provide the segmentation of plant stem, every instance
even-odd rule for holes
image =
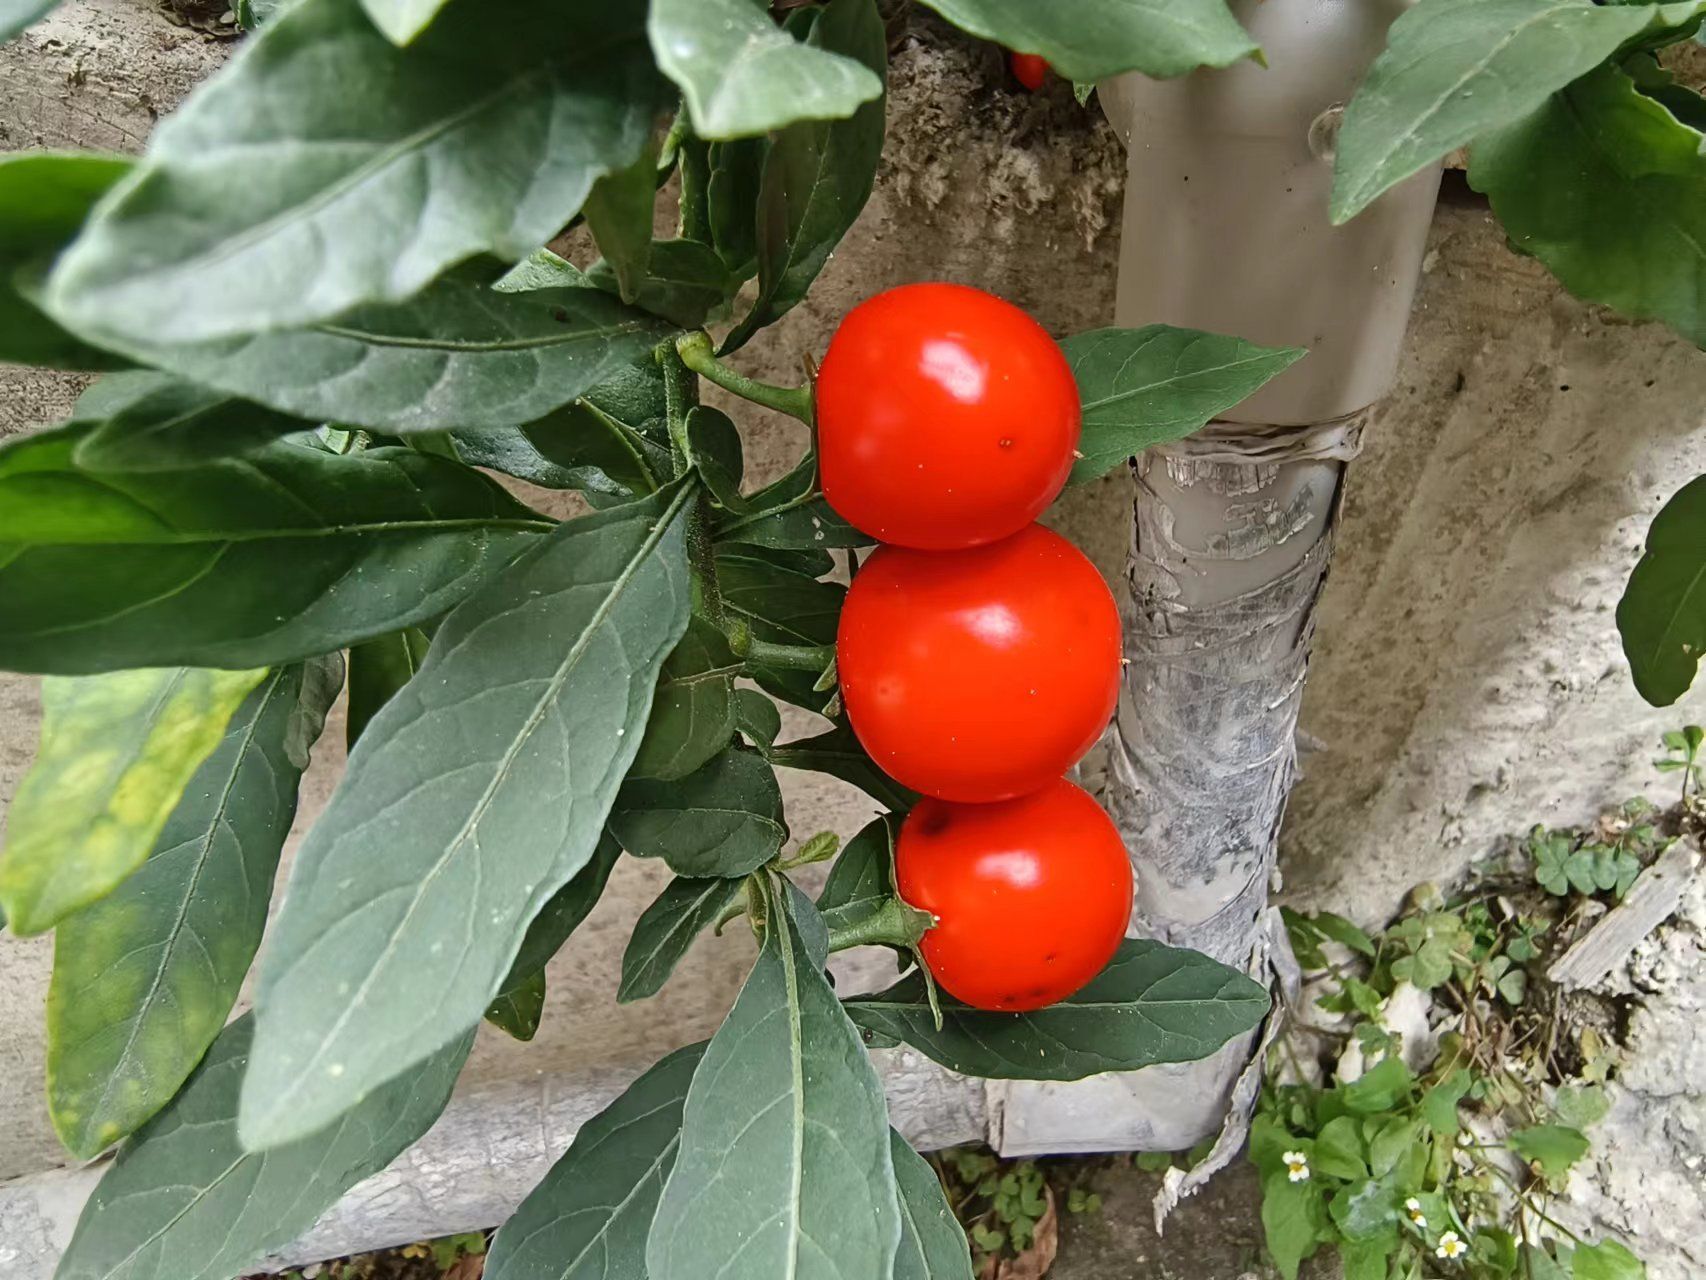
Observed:
[[[724,364],[716,357],[710,337],[701,330],[681,336],[677,341],[676,349],[683,363],[690,369],[720,387],[751,402],[789,415],[810,426],[813,419],[812,394],[808,387],[782,387],[750,379]]]
[[[825,671],[835,659],[834,645],[814,646],[793,646],[774,643],[752,638],[748,642],[744,656],[755,663],[775,668],[807,671],[816,673]]]
[[[829,932],[829,951],[836,952],[857,946],[885,944],[910,948],[915,947],[937,920],[934,916],[914,908],[897,898],[889,898],[875,911],[841,928],[831,928]]]

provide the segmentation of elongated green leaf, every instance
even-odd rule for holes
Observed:
[[[87,471],[75,458],[93,428],[77,423],[0,446],[0,668],[69,673],[168,665],[253,666],[300,660],[437,616],[551,526],[488,479],[453,462],[393,447],[340,457],[312,445],[281,441],[247,456],[180,470],[122,474]]]
[[[113,374],[102,380],[100,398],[80,400],[72,419],[95,424],[73,454],[76,466],[88,471],[179,471],[201,463],[253,453],[284,436],[310,430],[313,424],[209,388],[149,370]],[[89,404],[99,404],[100,412],[91,411]]]
[[[967,1232],[957,1221],[934,1169],[896,1131],[890,1130],[891,1156],[896,1178],[902,1222],[902,1234],[894,1265],[893,1280],[973,1280]]]
[[[373,23],[395,44],[406,45],[415,39],[434,19],[448,0],[362,0],[363,5]]]
[[[712,247],[690,239],[670,239],[651,243],[646,269],[635,281],[633,303],[643,310],[684,328],[697,328],[726,317],[728,303],[742,284]],[[595,264],[587,274],[589,282],[609,292],[618,292],[618,272],[606,259]]]
[[[487,1256],[484,1280],[631,1280],[644,1274],[646,1240],[660,1195],[675,1160],[680,1138],[683,1104],[706,1046],[699,1044],[676,1051],[655,1064],[607,1108],[583,1126],[567,1151],[498,1233]]]
[[[94,370],[124,367],[126,360],[81,341],[46,317],[27,296],[23,281],[51,263],[53,256],[72,240],[99,198],[128,172],[131,162],[121,157],[29,151],[0,155],[0,359],[25,364]],[[33,0],[0,0],[0,41],[5,41],[54,5]]]
[[[622,849],[607,833],[600,838],[588,862],[566,885],[559,889],[531,921],[487,1018],[520,1039],[532,1039],[544,1004],[546,967],[597,904]]]
[[[1258,52],[1256,45],[1228,11],[1224,0],[1076,0],[1072,5],[1038,4],[1031,0],[922,0],[964,30],[1014,50],[1043,55],[1059,74],[1076,81],[1094,82],[1132,69],[1157,78],[1177,76],[1200,66],[1225,66]]]
[[[831,0],[811,28],[810,45],[868,66],[880,93],[845,120],[793,124],[775,136],[765,156],[757,219],[759,291],[748,315],[724,343],[725,351],[740,347],[759,329],[779,319],[803,298],[841,239],[852,226],[870,195],[884,139],[885,101],[881,94],[887,59],[886,32],[874,0]]]
[[[48,1098],[54,1126],[70,1152],[84,1160],[133,1132],[171,1100],[223,1028],[262,936],[279,857],[296,809],[298,780],[342,681],[339,661],[333,658],[271,671],[231,717],[223,738],[190,780],[143,866],[108,896],[64,920],[56,931],[54,966],[47,1007]]]
[[[430,646],[429,637],[418,628],[412,627],[351,647],[349,653],[349,696],[346,723],[346,744],[352,748],[374,716],[417,672]]]
[[[1646,1280],[1647,1272],[1643,1263],[1625,1246],[1613,1240],[1605,1240],[1595,1243],[1579,1243],[1573,1251],[1573,1280]]]
[[[1689,689],[1706,648],[1706,475],[1687,483],[1661,510],[1648,532],[1645,554],[1634,570],[1617,610],[1617,621],[1637,689],[1654,706],[1670,705]]]
[[[1395,184],[1489,130],[1515,122],[1539,108],[1550,95],[1596,67],[1630,41],[1684,28],[1706,11],[1704,3],[1596,5],[1589,0],[1423,0],[1393,23],[1387,45],[1347,108],[1337,140],[1331,215],[1335,224],[1346,221]]]
[[[914,972],[883,993],[848,1000],[847,1011],[860,1028],[910,1044],[954,1071],[996,1078],[1070,1080],[1101,1072],[1133,1070],[1158,1063],[1193,1061],[1208,1056],[1226,1042],[1258,1025],[1270,1007],[1266,990],[1246,976],[1197,953],[1142,940],[1126,940],[1109,966],[1083,990],[1059,1004],[1024,1014],[988,1013],[942,998],[943,1026],[937,1030],[921,976]]]
[[[610,813],[609,828],[627,851],[637,856],[661,858],[678,876],[745,876],[775,856],[788,832],[782,820],[782,798],[773,770],[758,753],[730,747],[691,775],[676,781],[633,780],[623,786]]]
[[[1266,348],[1240,339],[1159,324],[1133,329],[1101,329],[1073,336],[1061,344],[1075,374],[1083,406],[1083,427],[1079,450],[1083,455],[1072,468],[1071,483],[1082,483],[1096,478],[1150,446],[1185,437],[1240,402],[1307,353],[1297,348]]]
[[[504,292],[459,279],[445,279],[404,303],[367,305],[319,327],[173,346],[143,337],[111,340],[136,358],[199,382],[304,418],[398,432],[502,428],[540,418],[623,373],[671,331],[665,321],[627,308],[597,288],[582,286]]]
[[[628,777],[674,781],[694,773],[729,745],[735,731],[735,692],[733,682],[742,669],[719,630],[696,618],[664,665],[645,735]]]
[[[871,545],[872,538],[848,524],[832,510],[817,489],[818,476],[815,458],[808,458],[782,478],[740,502],[716,525],[715,536],[718,541],[781,550],[829,550]]]
[[[8,812],[8,839],[0,858],[0,901],[14,934],[41,932],[112,891],[143,863],[193,775],[219,744],[231,717],[266,672],[159,669],[44,682],[42,738],[35,763],[20,785]]]
[[[123,1150],[89,1198],[55,1280],[229,1280],[261,1257],[298,1237],[353,1185],[381,1169],[427,1131],[442,1111],[473,1040],[466,1034],[332,1122],[296,1142],[259,1153],[246,1152],[237,1139],[238,1088],[251,1063],[252,1020],[247,1016],[225,1029],[181,1094]]]
[[[623,956],[618,1001],[624,1003],[652,996],[660,990],[699,934],[713,925],[744,895],[746,880],[738,878],[675,878],[638,919]]]
[[[648,146],[631,165],[600,178],[588,196],[584,209],[584,217],[607,266],[618,283],[618,292],[624,301],[632,303],[638,295],[640,284],[645,278],[653,243],[653,212],[656,199],[658,154],[655,146]]]
[[[530,1042],[536,1034],[541,1021],[547,994],[547,979],[544,970],[533,973],[519,983],[500,993],[486,1010],[485,1019],[515,1039],[524,1042]]]
[[[309,1133],[477,1022],[500,989],[522,943],[523,926],[593,857],[611,802],[638,745],[662,662],[686,627],[691,596],[685,549],[686,516],[698,492],[687,482],[645,500],[568,523],[488,582],[443,621],[419,674],[378,713],[352,755],[343,782],[301,849],[260,970],[256,1055],[245,1083],[242,1122],[245,1144],[264,1148]]]
[[[1660,319],[1697,344],[1706,344],[1706,163],[1700,152],[1706,134],[1679,121],[1664,105],[1639,92],[1628,74],[1609,65],[1594,71],[1554,96],[1521,122],[1478,138],[1471,152],[1470,183],[1488,196],[1514,247],[1541,260],[1571,292],[1634,317]]]
[[[649,22],[650,39],[659,67],[680,86],[699,138],[722,139],[760,135],[802,120],[836,119],[851,115],[861,105],[882,95],[882,80],[869,67],[834,50],[804,45],[776,26],[764,9],[747,0],[653,0]]]
[[[883,773],[870,759],[848,727],[841,725],[822,734],[777,745],[768,754],[773,765],[828,774],[857,787],[889,809],[904,813],[918,799],[917,795]]]
[[[713,246],[733,274],[743,280],[751,276],[757,267],[757,240],[756,211],[768,141],[761,137],[712,144],[709,151],[706,199],[707,217]]]
[[[888,818],[875,819],[856,834],[837,858],[817,900],[816,906],[830,930],[839,930],[871,915],[894,895],[892,880],[892,835]]]
[[[160,127],[140,168],[100,206],[48,281],[48,311],[77,333],[119,335],[143,343],[188,343],[312,324],[362,305],[407,299],[453,264],[482,253],[517,261],[555,235],[579,207],[596,179],[637,159],[667,96],[644,43],[641,5],[575,0],[518,36],[514,25],[495,21],[483,0],[454,0],[411,48],[398,51],[349,0],[301,0],[265,24],[255,39]]]
[[[752,689],[737,689],[735,693],[735,713],[736,727],[752,745],[768,756],[771,748],[781,731],[780,713],[774,702],[762,693]]]
[[[457,457],[470,465],[493,469],[546,488],[582,491],[590,495],[625,498],[655,491],[671,474],[669,451],[583,398],[521,427],[480,431],[456,431],[447,435]]]
[[[700,1280],[714,1274],[729,1280],[768,1280],[791,1275],[811,1280],[863,1280],[890,1275],[901,1229],[882,1087],[862,1045],[823,975],[808,956],[781,899],[773,898],[765,946],[731,1013],[705,1052],[684,1105],[680,1152],[659,1204],[645,1257],[648,1280]]]
[[[791,645],[827,645],[834,642],[845,588],[838,583],[817,581],[760,549],[725,544],[717,549],[716,564],[725,606],[732,615],[747,622],[757,639]],[[749,671],[770,694],[813,710],[820,709],[829,695],[813,690],[818,678],[812,673],[749,664]]]
[[[10,40],[57,7],[61,0],[0,0],[0,43]]]

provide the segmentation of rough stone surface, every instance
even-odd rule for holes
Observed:
[[[1485,209],[1465,199],[1441,205],[1398,386],[1366,434],[1367,453],[1351,467],[1344,521],[1322,608],[1302,725],[1313,742],[1284,833],[1287,893],[1377,921],[1418,878],[1448,878],[1508,830],[1589,820],[1602,803],[1647,788],[1653,741],[1685,713],[1647,709],[1629,687],[1610,614],[1651,515],[1706,457],[1706,358],[1657,326],[1628,324],[1566,296],[1537,265],[1511,255]],[[1104,324],[1110,316],[1123,161],[1111,131],[1060,92],[1035,97],[1006,91],[995,52],[942,41],[930,26],[922,43],[903,37],[895,52],[891,139],[876,197],[810,300],[740,359],[749,372],[792,380],[849,305],[894,283],[935,277],[977,284],[1011,297],[1059,334]],[[0,146],[138,147],[152,124],[227,48],[133,0],[77,0],[0,53]],[[635,1071],[662,1051],[706,1033],[733,995],[751,950],[738,934],[702,943],[659,1000],[623,1009],[611,1002],[626,927],[659,885],[653,867],[630,864],[555,968],[544,1031],[532,1047],[486,1036],[468,1073],[469,1088],[498,1088],[551,1076]],[[1698,977],[1669,983],[1636,1024],[1654,1064],[1608,1123],[1603,1196],[1587,1209],[1684,1249],[1704,1206],[1667,1200],[1668,1222],[1648,1207],[1657,1181],[1697,1196],[1706,1118],[1687,1037]],[[40,1103],[40,1022],[50,945],[0,938],[0,1102],[0,1179],[61,1163]],[[1052,518],[1115,577],[1129,541],[1130,483],[1121,475],[1068,495]],[[81,380],[0,367],[0,435],[63,415]],[[33,749],[36,715],[32,682],[0,675],[0,801],[11,795]],[[855,830],[870,805],[841,785],[792,775],[788,795],[794,831]],[[747,435],[756,472],[775,475],[803,445],[799,429],[757,417]],[[1240,1270],[1114,1262],[1085,1271],[1069,1230],[1060,1276],[1241,1275]],[[307,785],[303,823],[325,802],[340,763],[334,726]],[[1699,975],[1698,932],[1676,971]]]

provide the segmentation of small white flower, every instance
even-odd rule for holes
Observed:
[[[1418,1199],[1410,1196],[1405,1202],[1405,1208],[1412,1223],[1419,1228],[1426,1228],[1427,1221]]]
[[[1439,1244],[1436,1250],[1436,1257],[1447,1260],[1454,1260],[1467,1252],[1467,1246],[1456,1232],[1448,1230],[1442,1234]]]
[[[1282,1159],[1287,1167],[1289,1182],[1296,1183],[1307,1181],[1311,1177],[1306,1154],[1300,1151],[1288,1151],[1282,1154]]]
[[[1456,1141],[1458,1146],[1463,1148],[1467,1148],[1472,1146],[1474,1142],[1473,1136],[1467,1131],[1463,1131],[1458,1134]]]

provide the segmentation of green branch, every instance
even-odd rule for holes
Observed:
[[[812,394],[809,387],[783,387],[753,380],[727,366],[716,357],[710,337],[701,330],[681,336],[675,346],[681,360],[687,367],[716,385],[755,404],[787,414],[810,426],[813,420]]]
[[[890,898],[874,911],[848,924],[829,931],[829,951],[836,952],[858,946],[875,945],[891,945],[910,949],[916,948],[928,930],[938,922],[935,916],[913,907],[898,898]]]

